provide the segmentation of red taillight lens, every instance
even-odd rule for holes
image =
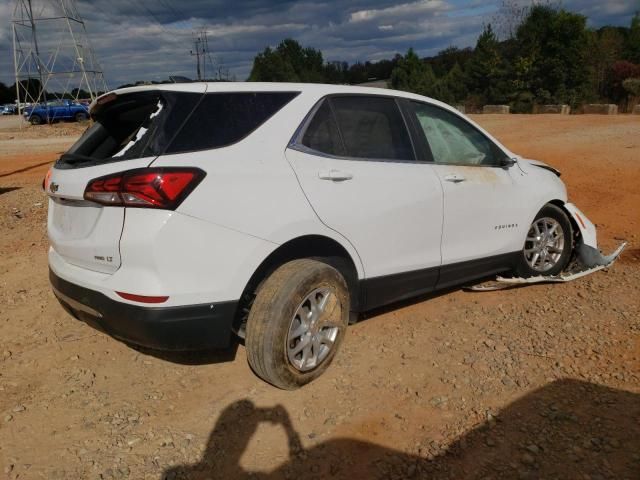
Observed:
[[[205,177],[205,172],[196,168],[146,168],[132,170],[94,179],[87,185],[84,195],[85,199],[105,205],[165,209],[174,210],[200,182]]]

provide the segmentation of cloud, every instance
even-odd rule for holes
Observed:
[[[385,19],[391,19],[406,18],[410,16],[429,14],[436,13],[448,9],[447,3],[441,0],[421,0],[414,2],[401,4],[390,7],[376,9],[360,10],[352,12],[349,17],[349,22],[353,23],[358,22]]]
[[[240,81],[248,77],[254,56],[268,46],[274,46],[286,37],[295,38],[304,45],[321,49],[326,60],[342,60],[350,62],[389,58],[412,47],[421,55],[431,55],[451,45],[464,47],[473,45],[483,26],[497,10],[501,0],[419,0],[413,1],[371,0],[352,0],[348,2],[332,0],[190,0],[77,0],[78,11],[85,20],[91,43],[111,87],[137,80],[162,80],[171,75],[195,76],[195,58],[190,53],[194,48],[194,31],[206,29],[209,47],[206,66],[208,73],[220,66],[229,69]],[[628,25],[634,9],[628,0],[564,0],[565,7],[589,16],[590,25],[599,26],[606,23]],[[0,24],[0,81],[9,84],[13,83],[13,64],[11,23],[13,0],[0,0],[0,18],[8,19]],[[43,48],[50,48],[57,40],[54,35],[48,35],[48,43],[43,37]]]

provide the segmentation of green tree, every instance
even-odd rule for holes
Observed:
[[[458,103],[463,101],[466,97],[468,93],[466,86],[466,78],[464,72],[459,64],[455,63],[444,79],[447,89],[451,96],[451,103]]]
[[[433,96],[436,92],[436,78],[430,65],[427,64],[421,60],[411,47],[405,56],[399,59],[396,66],[391,73],[391,85],[394,89],[399,90],[407,91],[427,96]]]
[[[0,82],[0,104],[13,103],[15,99],[15,86],[12,88],[7,87],[4,83]]]
[[[252,70],[249,77],[249,81],[290,82],[325,82],[323,59],[321,51],[310,48],[304,48],[296,41],[292,39],[285,39],[274,49],[268,47],[254,58]]]
[[[589,64],[591,68],[591,86],[593,90],[599,97],[603,98],[607,96],[608,92],[608,84],[607,80],[612,66],[616,61],[620,59],[624,44],[624,37],[617,28],[611,27],[605,27],[596,32],[590,32],[589,59]]]
[[[574,106],[579,102],[589,97],[590,90],[589,47],[589,33],[586,27],[586,16],[548,6],[537,5],[532,7],[524,21],[517,30],[516,38],[520,55],[516,62],[527,67],[518,72],[520,80],[538,97],[543,92],[548,92],[549,99],[555,103],[568,103]]]
[[[475,96],[480,103],[488,104],[503,103],[507,102],[507,82],[508,64],[502,55],[499,42],[490,24],[489,23],[479,37],[473,54],[466,65],[467,86],[470,93]]]
[[[369,80],[368,71],[366,65],[360,62],[357,62],[350,66],[347,77],[347,83],[352,84],[357,84],[365,82]]]
[[[625,48],[625,59],[634,63],[640,63],[640,12],[637,12],[632,18],[630,27],[626,41]]]
[[[328,62],[325,66],[324,73],[326,83],[337,84],[343,84],[348,83],[347,75],[349,67],[347,62],[334,61],[332,62]]]
[[[464,65],[473,54],[473,50],[470,48],[460,49],[454,46],[451,46],[439,52],[436,56],[425,59],[432,67],[436,76],[441,77],[446,76],[457,63],[460,66]]]
[[[40,95],[42,94],[41,100],[48,98],[50,94],[47,92],[42,92],[42,86],[40,80],[36,78],[27,78],[19,81],[20,101],[23,102],[32,102],[39,98]],[[11,89],[15,89],[15,85]]]

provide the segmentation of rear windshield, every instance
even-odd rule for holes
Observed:
[[[141,92],[119,96],[114,101],[95,107],[91,114],[95,122],[57,163],[57,168],[72,168],[125,160],[225,147],[241,140],[250,134],[296,96],[298,92],[269,92],[199,93],[157,91],[153,92]]]

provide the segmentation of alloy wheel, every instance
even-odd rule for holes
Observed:
[[[291,321],[287,337],[287,357],[292,366],[301,372],[305,372],[314,369],[326,359],[334,345],[340,329],[339,322],[334,320],[336,314],[340,317],[340,305],[337,297],[333,291],[327,287],[316,289],[309,293],[298,307]]]
[[[530,268],[541,273],[551,270],[559,261],[562,255],[564,248],[564,232],[559,222],[553,218],[548,217],[544,217],[534,221],[527,235],[524,250],[525,259]]]

